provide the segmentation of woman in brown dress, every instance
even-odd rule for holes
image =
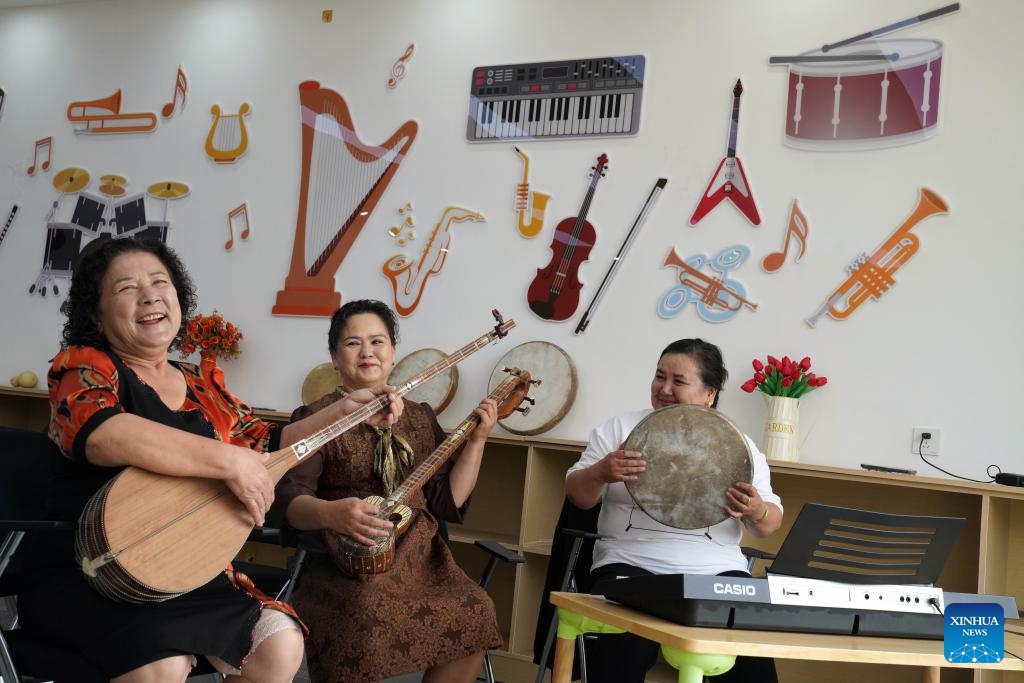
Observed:
[[[406,532],[398,538],[393,564],[385,573],[355,578],[344,575],[327,557],[319,558],[303,571],[292,601],[310,628],[307,652],[312,680],[327,683],[360,683],[425,669],[424,683],[456,683],[476,680],[486,649],[501,645],[493,604],[485,592],[458,567],[438,530],[437,519],[460,522],[476,480],[486,440],[497,419],[495,402],[487,398],[474,410],[481,419],[457,460],[449,460],[409,503],[414,515]],[[341,435],[306,462],[292,469],[277,486],[275,508],[284,518],[286,536],[297,530],[332,529],[367,545],[388,534],[391,523],[376,517],[377,507],[361,499],[371,495],[386,496],[446,438],[428,405],[406,401],[402,416],[390,431],[361,425]],[[393,367],[398,324],[391,309],[380,301],[360,300],[347,303],[333,315],[328,338],[330,353],[348,391],[382,384]],[[342,399],[343,393],[334,393],[295,411],[293,419],[303,418]]]

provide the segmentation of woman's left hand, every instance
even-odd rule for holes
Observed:
[[[484,398],[474,411],[480,421],[476,428],[471,433],[468,439],[475,442],[485,442],[497,421],[497,404],[495,400],[490,398]]]
[[[725,511],[732,517],[736,519],[745,518],[753,523],[764,519],[767,504],[760,496],[757,490],[752,484],[745,482],[738,482],[733,486],[727,489],[725,493],[726,502]]]
[[[379,411],[367,419],[367,423],[380,429],[391,427],[399,418],[403,412],[404,404],[395,392],[395,387],[383,385],[370,389],[360,389],[349,393],[341,403],[341,408],[344,414],[350,414],[382,395],[386,395],[390,401],[390,405],[386,408]]]

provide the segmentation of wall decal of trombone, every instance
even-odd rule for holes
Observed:
[[[155,112],[121,113],[121,89],[119,88],[112,95],[94,100],[72,101],[67,108],[67,120],[72,123],[75,134],[101,135],[106,134],[149,133],[156,129],[157,119]]]
[[[917,205],[909,217],[869,256],[862,254],[848,266],[848,276],[832,293],[813,315],[804,321],[813,329],[820,318],[826,314],[836,320],[846,320],[868,299],[880,299],[895,283],[894,274],[916,254],[920,245],[919,239],[912,231],[915,225],[929,216],[948,213],[948,206],[944,199],[929,188],[920,188]]]
[[[394,295],[395,311],[404,317],[409,316],[417,307],[424,293],[426,284],[429,278],[440,273],[450,250],[453,236],[450,230],[451,224],[468,221],[483,222],[487,219],[481,213],[456,206],[448,206],[435,226],[418,260],[410,258],[403,254],[394,255],[383,264],[382,271],[391,284]]]
[[[695,304],[699,316],[708,322],[717,323],[730,320],[745,306],[755,312],[759,305],[747,299],[745,285],[730,277],[731,273],[745,263],[750,256],[750,247],[738,244],[723,248],[710,260],[706,254],[695,254],[683,260],[672,247],[661,267],[676,267],[678,283],[669,289],[658,303],[658,315],[666,319],[676,318],[688,304]],[[718,275],[711,276],[701,271],[707,266]]]
[[[516,185],[515,196],[515,210],[518,215],[518,230],[523,237],[530,238],[535,237],[543,228],[546,205],[551,196],[535,191],[531,193],[528,179],[529,169],[529,158],[518,146],[513,146],[513,150],[520,156],[523,162],[523,173],[522,182]]]

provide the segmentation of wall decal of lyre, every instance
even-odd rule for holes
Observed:
[[[302,134],[302,159],[298,213],[290,267],[283,289],[278,292],[272,312],[277,315],[331,316],[341,303],[341,293],[335,290],[334,276],[361,230],[389,185],[417,135],[419,125],[411,120],[403,123],[388,140],[377,146],[365,144],[358,139],[347,104],[339,93],[321,86],[317,81],[306,81],[299,85]]]
[[[534,237],[542,230],[544,222],[544,214],[547,203],[550,199],[550,195],[534,191],[531,196],[528,179],[529,165],[529,157],[518,147],[514,145],[513,150],[523,159],[523,175],[522,182],[516,185],[515,200],[515,209],[518,214],[518,229],[521,235],[528,238]]]
[[[688,303],[694,303],[700,317],[709,322],[724,322],[735,316],[744,305],[755,312],[758,306],[746,298],[746,290],[743,284],[729,277],[731,272],[744,264],[750,255],[750,249],[745,245],[734,245],[723,248],[710,261],[705,254],[696,254],[683,261],[672,247],[662,266],[672,266],[678,269],[678,284],[669,289],[657,306],[660,317],[670,319],[676,317]],[[717,272],[717,276],[710,276],[700,271],[706,266]]]
[[[214,104],[211,108],[211,114],[214,118],[205,143],[205,152],[215,163],[232,163],[245,154],[248,147],[248,135],[243,118],[251,112],[249,103],[243,103],[236,114],[222,114],[219,106]]]
[[[894,273],[913,257],[919,249],[920,241],[912,230],[917,223],[933,215],[948,213],[949,209],[944,199],[932,190],[920,187],[918,202],[911,214],[870,257],[863,253],[847,268],[849,275],[832,293],[813,315],[804,321],[813,329],[818,321],[826,313],[835,320],[844,320],[854,313],[859,306],[869,299],[878,299],[895,284]]]
[[[467,221],[482,222],[487,220],[482,214],[456,206],[449,206],[445,210],[432,232],[418,260],[411,260],[401,254],[393,256],[382,265],[382,271],[390,282],[394,293],[395,310],[402,316],[409,316],[416,308],[423,295],[427,279],[441,272],[450,248],[452,237],[450,226],[454,223]]]
[[[75,134],[104,134],[149,133],[156,128],[157,118],[154,112],[121,113],[121,90],[119,89],[108,97],[84,101],[72,101],[67,108],[67,120],[73,124]]]

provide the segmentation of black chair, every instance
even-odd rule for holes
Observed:
[[[302,569],[312,558],[326,555],[327,551],[320,532],[313,531],[300,533],[296,547],[296,551],[289,562],[290,574],[279,596],[281,600],[289,601],[299,580]],[[520,564],[526,562],[525,557],[495,541],[487,540],[476,540],[474,545],[488,553],[489,557],[478,582],[483,589],[487,589],[499,561],[509,564]],[[484,653],[483,680],[487,683],[496,683],[488,651]],[[442,519],[437,519],[438,531],[444,541],[450,545],[446,523]]]
[[[31,538],[32,542],[45,545],[48,536],[60,542],[69,542],[69,537],[74,528],[74,522],[47,519],[46,503],[56,466],[63,463],[63,457],[44,433],[0,427],[0,542],[0,598],[10,606],[10,623],[0,628],[0,679],[5,683],[33,683],[37,681],[51,681],[55,683],[104,683],[109,679],[100,670],[76,653],[47,640],[39,634],[29,633],[17,627],[16,595],[30,571],[25,554],[16,552]],[[200,658],[200,663],[192,672],[190,679],[216,673],[204,658]],[[257,530],[257,540],[263,536],[263,530]]]

